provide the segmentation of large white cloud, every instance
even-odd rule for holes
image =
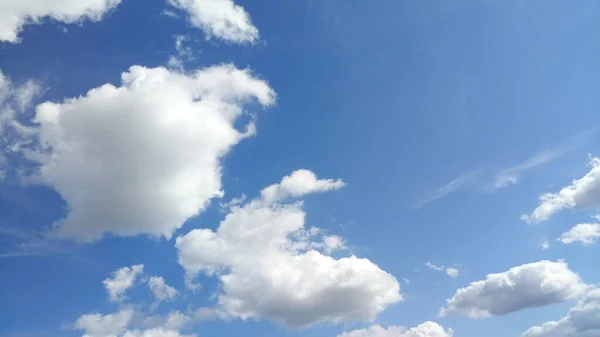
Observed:
[[[531,214],[522,216],[522,219],[528,223],[538,223],[546,220],[555,213],[561,210],[574,208],[597,209],[600,207],[600,158],[591,158],[590,161],[591,170],[586,175],[563,188],[557,193],[548,193],[541,196],[540,199],[541,203]]]
[[[91,90],[84,96],[68,99],[61,103],[48,102],[38,105],[35,120],[39,125],[39,139],[41,149],[28,154],[29,158],[39,163],[39,181],[55,189],[67,203],[69,213],[57,225],[57,235],[83,241],[97,240],[107,233],[122,236],[145,234],[169,238],[186,220],[202,211],[212,198],[222,196],[220,160],[235,144],[254,132],[254,125],[250,122],[243,133],[234,127],[242,113],[245,105],[256,101],[264,106],[274,104],[275,94],[266,82],[253,76],[249,70],[240,70],[230,65],[219,65],[197,71],[189,75],[160,68],[131,67],[122,77],[122,86],[107,84]]]
[[[594,224],[586,223],[584,224],[578,224],[568,231],[562,234],[558,240],[565,244],[571,244],[579,241],[582,245],[589,245],[594,243],[600,236],[600,224]]]
[[[124,299],[124,295],[126,291],[134,285],[136,280],[139,275],[143,273],[144,265],[135,265],[130,267],[124,267],[114,271],[112,277],[107,278],[103,282],[111,300],[114,301],[120,301]]]
[[[99,21],[106,12],[116,7],[122,0],[2,0],[0,3],[0,41],[14,42],[18,42],[18,34],[22,30],[24,25],[38,23],[46,17],[66,23],[71,23],[80,22],[86,20]]]
[[[207,38],[216,37],[230,42],[239,43],[254,43],[259,37],[258,29],[251,22],[249,14],[240,6],[235,4],[233,0],[167,0],[170,5],[186,12],[192,25],[203,30]]]
[[[549,321],[540,326],[532,327],[522,334],[522,337],[595,337],[600,336],[600,289],[593,288],[578,302],[576,306],[572,308],[566,316],[557,321]]]
[[[447,329],[435,322],[428,321],[410,329],[398,326],[391,326],[387,328],[384,328],[378,325],[375,325],[365,329],[356,330],[342,333],[337,337],[452,337],[454,334],[452,329]]]
[[[489,274],[485,280],[473,282],[467,287],[459,289],[453,297],[447,300],[447,307],[440,309],[440,316],[457,313],[463,314],[473,318],[484,317],[492,315],[504,315],[524,309],[543,306],[563,301],[577,297],[585,291],[586,287],[577,274],[570,270],[565,262],[543,261],[527,264],[515,267],[503,273]]]
[[[286,198],[339,188],[344,184],[338,180],[318,180],[310,171],[300,170],[283,179],[281,183],[269,186],[261,192],[261,196],[241,206],[234,206],[215,232],[208,229],[196,229],[177,239],[176,246],[178,250],[180,264],[184,267],[189,278],[193,278],[199,273],[219,276],[222,289],[218,295],[218,308],[224,314],[232,317],[261,319],[266,318],[291,327],[307,326],[322,322],[340,322],[354,320],[372,320],[389,305],[402,300],[399,284],[395,278],[368,260],[353,256],[337,259],[327,255],[327,244],[323,243],[322,231],[315,229],[305,229],[305,216],[301,202],[285,203]]]

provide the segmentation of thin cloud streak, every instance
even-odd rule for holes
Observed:
[[[428,197],[416,203],[414,206],[415,209],[419,209],[428,204],[446,196],[449,194],[454,192],[474,182],[477,177],[478,177],[479,173],[478,171],[470,171],[463,174],[439,188]]]

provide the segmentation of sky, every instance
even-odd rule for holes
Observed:
[[[377,1],[337,0],[251,1],[229,0],[1,0],[0,9],[0,337],[187,337],[196,336],[427,337],[600,337],[600,271],[597,266],[600,236],[600,94],[600,2],[593,0],[503,0]]]

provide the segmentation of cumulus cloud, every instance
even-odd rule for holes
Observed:
[[[319,239],[322,231],[315,229],[305,230],[305,214],[302,208],[302,202],[284,202],[289,198],[343,187],[343,181],[318,179],[311,171],[299,170],[282,179],[281,183],[272,185],[262,190],[259,197],[239,206],[233,206],[216,231],[205,229],[197,229],[177,238],[176,245],[180,264],[185,268],[188,278],[192,279],[199,273],[218,276],[221,284],[218,300],[218,308],[224,315],[245,319],[251,318],[256,319],[266,318],[291,327],[302,327],[323,322],[340,322],[354,320],[370,321],[389,305],[402,299],[398,281],[369,260],[353,256],[335,259],[327,255],[326,246],[320,251],[312,244],[324,241]]]
[[[173,299],[177,296],[178,292],[176,289],[166,284],[164,278],[157,276],[153,276],[148,279],[148,285],[151,291],[158,301],[162,302],[163,301],[168,301]]]
[[[129,267],[124,267],[114,271],[112,277],[107,278],[103,282],[111,300],[114,301],[120,301],[124,299],[124,295],[126,291],[134,285],[136,280],[139,275],[143,273],[144,266],[140,264]]]
[[[112,314],[103,315],[96,313],[83,315],[76,320],[74,327],[75,329],[84,331],[84,337],[114,337],[122,335],[131,321],[134,313],[132,309],[127,308]]]
[[[345,332],[337,336],[340,337],[452,337],[454,334],[452,329],[446,329],[442,326],[434,322],[428,321],[410,329],[398,326],[391,326],[387,328],[384,328],[378,325],[372,326],[366,329],[355,330],[350,332]]]
[[[562,234],[558,240],[565,244],[571,244],[579,241],[583,245],[589,245],[595,243],[600,236],[600,224],[595,224],[585,223],[583,224],[579,224],[575,226],[570,230]]]
[[[568,300],[577,297],[585,291],[587,286],[580,280],[579,276],[570,270],[565,262],[544,261],[527,264],[512,268],[506,272],[494,274],[489,274],[485,280],[474,282],[467,287],[459,289],[453,297],[447,300],[447,307],[440,309],[440,316],[458,313],[474,318],[509,314],[523,309],[543,306]]]
[[[231,0],[168,0],[169,5],[186,12],[192,25],[202,30],[208,39],[214,37],[222,39],[229,42],[238,43],[252,43],[259,39],[259,34],[258,30],[251,22],[250,16],[241,6],[237,5]]]
[[[155,329],[139,330],[134,330],[128,331],[121,337],[194,337],[197,335],[184,335],[177,331],[173,330],[169,330],[162,328],[153,328]]]
[[[596,288],[592,288],[588,292],[569,312],[565,317],[557,321],[550,321],[538,326],[532,327],[522,334],[522,337],[591,337],[600,336],[600,289]]]
[[[576,208],[597,209],[600,207],[600,158],[591,158],[590,161],[591,170],[586,175],[581,178],[576,180],[570,185],[563,188],[557,193],[548,193],[541,196],[539,205],[531,214],[522,216],[522,219],[529,224],[539,223],[544,221],[560,210]]]
[[[19,41],[18,35],[26,24],[38,24],[45,18],[50,18],[65,23],[72,23],[81,22],[86,20],[95,21],[101,20],[105,13],[114,8],[122,1],[120,0],[54,0],[50,1],[46,0],[4,0],[0,2],[0,41],[10,42],[14,43]]]
[[[453,278],[454,278],[458,277],[460,273],[459,269],[452,267],[439,266],[434,264],[430,262],[425,262],[425,266],[432,270],[437,271],[444,272],[449,276]]]
[[[107,233],[120,236],[132,236],[144,234],[169,238],[187,219],[200,213],[212,198],[222,196],[220,159],[236,144],[255,131],[254,123],[249,122],[243,132],[235,128],[244,112],[244,105],[257,102],[264,107],[275,103],[275,94],[266,82],[257,78],[248,70],[240,70],[231,65],[219,65],[184,74],[159,67],[151,69],[135,65],[122,75],[122,83],[120,87],[109,84],[90,90],[86,95],[66,100],[62,103],[46,102],[38,106],[35,121],[38,125],[39,149],[29,153],[28,157],[39,165],[37,180],[55,189],[67,203],[68,215],[57,223],[56,235],[81,241],[97,240]]]

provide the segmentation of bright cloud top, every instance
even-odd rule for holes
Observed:
[[[331,248],[341,246],[341,240],[323,239],[322,231],[314,228],[305,230],[305,214],[302,208],[302,202],[283,203],[287,198],[339,188],[344,184],[339,180],[320,180],[311,171],[299,170],[282,179],[281,183],[272,185],[262,190],[260,197],[240,206],[233,206],[230,212],[220,224],[216,232],[208,229],[196,229],[177,239],[176,246],[178,250],[180,264],[185,268],[188,278],[192,279],[199,273],[218,276],[222,286],[218,298],[218,307],[225,315],[241,318],[267,318],[291,327],[302,327],[323,322],[339,322],[355,320],[371,321],[389,305],[402,299],[398,281],[369,260],[353,256],[337,259],[327,255]]]
[[[486,317],[492,315],[503,315],[529,308],[539,307],[575,298],[585,291],[586,285],[582,283],[578,275],[571,271],[565,262],[540,261],[515,267],[503,273],[489,274],[485,280],[474,282],[467,287],[459,289],[453,297],[447,300],[447,307],[440,309],[440,316],[459,313],[474,318]]]
[[[592,337],[600,335],[600,289],[596,288],[590,290],[578,303],[575,307],[573,307],[565,317],[557,321],[550,321],[538,326],[532,327],[522,334],[522,337]]]
[[[29,154],[29,158],[39,163],[39,181],[55,189],[67,203],[69,212],[58,224],[57,235],[83,241],[97,240],[107,233],[122,236],[145,234],[169,238],[187,219],[200,213],[213,197],[222,197],[220,159],[230,148],[255,131],[254,125],[249,123],[245,132],[238,131],[234,125],[243,112],[244,106],[255,101],[265,106],[275,103],[275,94],[266,82],[253,76],[249,70],[240,70],[230,65],[218,65],[187,75],[161,68],[132,67],[122,75],[122,86],[118,87],[108,84],[91,90],[84,96],[68,99],[61,103],[47,102],[38,106],[35,122],[39,124],[39,141],[42,149]]]
[[[340,334],[338,337],[452,337],[454,334],[451,328],[447,330],[440,325],[434,322],[429,321],[407,330],[406,328],[398,326],[391,326],[387,328],[384,328],[378,325],[375,325],[365,329],[356,330]]]
[[[170,5],[186,12],[192,25],[202,30],[209,39],[213,37],[219,38],[229,42],[238,43],[254,43],[259,37],[258,29],[251,23],[250,15],[241,6],[237,5],[231,0],[167,0]]]
[[[103,315],[96,313],[83,315],[75,322],[74,329],[85,331],[84,337],[113,337],[122,335],[131,321],[134,313],[132,309],[128,308],[112,314]]]
[[[114,301],[120,301],[124,299],[125,291],[132,287],[135,283],[138,276],[143,273],[144,266],[140,264],[129,267],[124,267],[119,269],[114,272],[112,278],[106,278],[103,282],[111,300]]]
[[[565,244],[571,244],[579,241],[582,245],[589,245],[595,243],[598,238],[600,238],[600,224],[592,224],[586,223],[584,224],[579,224],[575,226],[570,230],[562,234],[558,240]]]
[[[575,181],[570,185],[563,188],[557,193],[548,193],[541,196],[540,199],[541,203],[531,214],[522,216],[523,220],[530,224],[539,223],[546,220],[551,216],[557,212],[564,209],[571,209],[576,207],[590,209],[597,209],[600,205],[600,158],[591,158],[590,162],[591,170],[583,177]]]
[[[122,0],[13,0],[4,0],[0,2],[0,41],[13,42],[18,42],[18,35],[26,24],[34,24],[39,23],[46,17],[65,23],[74,23],[86,20],[95,21],[101,20],[104,14],[118,5]]]

